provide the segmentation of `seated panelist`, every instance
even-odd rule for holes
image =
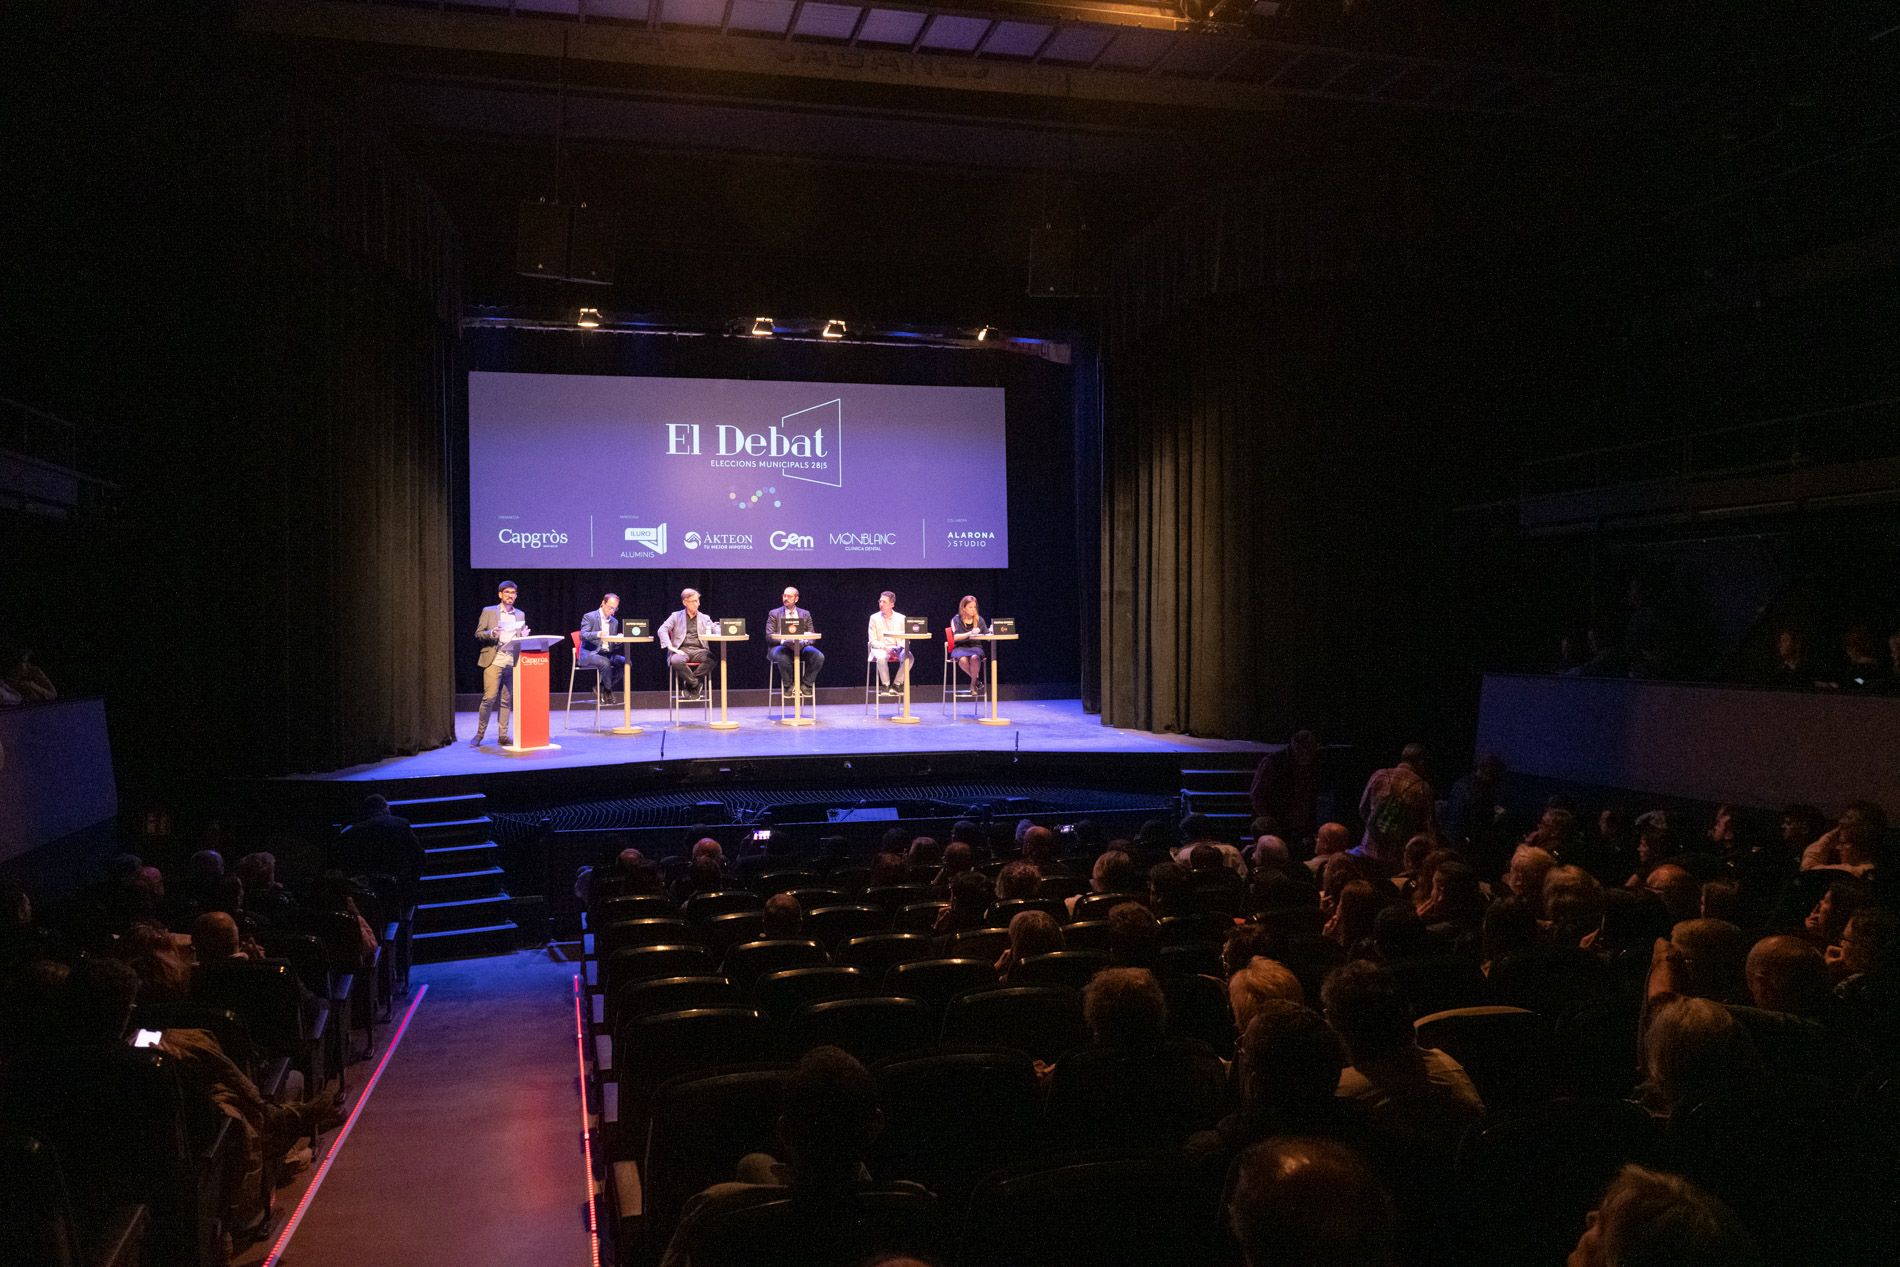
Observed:
[[[784,622],[794,619],[801,621],[804,632],[815,632],[810,612],[798,606],[799,590],[788,585],[782,593],[782,606],[774,609],[767,616],[766,629],[768,640],[775,640],[767,655],[777,666],[781,681],[789,693],[793,679],[792,656],[797,655],[802,661],[802,698],[811,698],[814,694],[816,682],[826,658],[814,643],[775,642],[784,631]]]
[[[898,666],[898,688],[907,682],[914,656],[901,636],[905,626],[905,615],[895,610],[894,593],[887,590],[880,593],[878,609],[869,619],[868,638],[868,657],[876,665],[881,689],[892,689],[892,665]]]

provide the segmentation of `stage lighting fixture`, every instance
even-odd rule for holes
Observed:
[[[992,327],[985,325],[978,330],[975,336],[977,341],[987,341],[992,331]]]
[[[769,337],[775,335],[775,326],[772,318],[762,316],[754,319],[751,330],[752,336]]]
[[[584,307],[579,310],[576,325],[584,329],[597,329],[602,323],[600,313],[598,309],[590,307]]]
[[[833,319],[827,321],[821,333],[822,337],[828,339],[843,339],[846,334],[846,326],[842,320]]]

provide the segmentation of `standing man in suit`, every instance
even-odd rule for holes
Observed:
[[[826,659],[815,644],[776,642],[768,652],[770,658],[777,666],[781,681],[789,692],[793,671],[792,656],[802,656],[802,698],[814,698],[816,681]],[[796,588],[787,586],[782,595],[782,606],[771,611],[767,618],[767,639],[774,639],[783,633],[784,622],[791,619],[802,620],[804,633],[816,632],[809,612],[798,606],[799,592]]]
[[[477,727],[470,747],[481,747],[491,712],[499,710],[499,742],[504,746],[511,744],[512,672],[516,656],[514,642],[529,633],[525,613],[515,606],[518,589],[512,580],[502,580],[498,586],[498,603],[482,610],[474,636],[482,648],[477,662],[483,671],[483,695],[478,713]]]
[[[597,696],[602,707],[615,707],[619,702],[613,692],[613,684],[626,662],[626,656],[611,651],[600,639],[618,634],[619,624],[616,616],[619,600],[618,595],[610,592],[604,595],[598,608],[584,614],[579,625],[580,647],[576,655],[577,666],[597,669]]]
[[[681,591],[682,609],[671,614],[658,630],[657,639],[668,660],[670,671],[681,680],[682,700],[697,701],[702,697],[710,668],[709,638],[715,634],[716,626],[710,617],[700,612],[700,592],[689,588]]]

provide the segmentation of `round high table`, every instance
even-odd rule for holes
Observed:
[[[623,664],[623,725],[611,729],[610,734],[629,736],[643,734],[643,728],[632,723],[631,714],[631,656]],[[634,636],[613,635],[600,638],[603,643],[611,645],[619,644],[630,645],[655,642],[654,636]]]
[[[911,712],[911,676],[915,666],[914,656],[912,663],[906,667],[903,677],[902,709],[900,713],[887,719],[890,723],[903,724],[917,724],[921,719]],[[900,633],[887,635],[888,637],[905,642],[935,639],[938,635],[927,632],[922,633]]]
[[[1018,634],[971,633],[964,636],[964,640],[982,642],[990,645],[989,664],[989,688],[990,716],[976,718],[979,725],[1002,726],[1011,724],[1008,719],[998,716],[997,708],[998,696],[998,647],[1001,642],[1018,640]]]
[[[728,673],[727,644],[748,641],[750,636],[745,634],[725,635],[716,634],[711,636],[702,636],[702,641],[720,643],[719,676],[719,718],[708,725],[714,730],[730,730],[739,728],[741,723],[728,717]]]
[[[813,716],[804,716],[799,712],[802,701],[802,646],[799,654],[793,655],[793,675],[792,679],[793,707],[792,715],[779,717],[780,724],[797,727],[815,725],[815,712],[816,702],[814,697]],[[817,641],[823,636],[816,632],[800,634],[767,634],[771,639],[780,643],[810,644]]]

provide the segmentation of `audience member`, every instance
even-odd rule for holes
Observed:
[[[1872,888],[1864,881],[1847,876],[1830,884],[1804,920],[1805,929],[1823,946],[1839,943],[1848,922],[1857,911],[1871,902]]]
[[[1042,876],[1035,864],[1025,861],[1015,861],[1007,864],[998,872],[994,888],[995,900],[1000,901],[1036,898]]]
[[[1525,844],[1519,846],[1513,853],[1503,878],[1504,886],[1519,900],[1523,902],[1540,918],[1544,913],[1543,902],[1545,880],[1558,861],[1551,852],[1536,845]]]
[[[1303,1007],[1306,1001],[1303,988],[1295,974],[1283,964],[1267,957],[1255,957],[1231,974],[1228,986],[1229,999],[1237,1031],[1244,1033],[1255,1016],[1268,1001],[1279,1000]]]
[[[1030,957],[1060,951],[1064,948],[1064,938],[1061,927],[1051,915],[1039,910],[1017,911],[1008,924],[1009,944],[998,959],[995,966],[999,982],[1008,983],[1014,968]]]
[[[1558,866],[1547,873],[1542,887],[1543,907],[1552,942],[1564,946],[1588,946],[1600,932],[1604,914],[1604,888],[1595,877],[1579,866]]]
[[[1352,846],[1350,830],[1342,823],[1327,822],[1318,827],[1314,840],[1314,856],[1304,864],[1315,877],[1320,875],[1331,857],[1348,852]]]
[[[1159,966],[1161,939],[1159,922],[1151,911],[1137,902],[1132,901],[1114,906],[1110,911],[1108,939],[1111,963],[1117,967],[1153,970]]]
[[[761,930],[759,936],[763,939],[791,939],[801,936],[803,912],[800,902],[791,894],[782,892],[770,896],[764,904]]]
[[[1351,1149],[1329,1140],[1288,1136],[1257,1143],[1240,1157],[1227,1206],[1229,1224],[1248,1267],[1387,1267],[1396,1260],[1397,1224],[1393,1200],[1371,1167]]]
[[[1800,864],[1802,870],[1828,868],[1859,877],[1868,877],[1876,870],[1882,834],[1886,831],[1886,816],[1881,807],[1869,801],[1856,801],[1847,806],[1838,819],[1835,827],[1810,844],[1802,853]]]
[[[1296,838],[1304,838],[1317,828],[1320,799],[1328,794],[1320,744],[1313,732],[1303,729],[1294,733],[1287,747],[1267,753],[1257,765],[1249,792],[1249,799],[1253,814],[1273,816],[1280,831]]]
[[[1091,870],[1089,892],[1097,894],[1133,893],[1140,881],[1140,874],[1129,854],[1121,850],[1112,848],[1097,856]],[[1082,895],[1078,894],[1066,899],[1066,905],[1072,918]]]
[[[422,872],[425,852],[409,820],[390,812],[388,800],[381,795],[373,794],[364,798],[359,818],[338,837],[329,865],[347,875],[377,873],[393,875],[406,886],[413,886]]]
[[[1434,829],[1435,793],[1422,774],[1426,754],[1422,744],[1407,744],[1397,765],[1372,773],[1360,798],[1360,817],[1366,829],[1354,853],[1378,865],[1388,875],[1397,870],[1404,844],[1413,834]]]
[[[974,851],[969,843],[954,839],[944,848],[941,866],[933,882],[934,887],[947,891],[956,877],[975,871]]]
[[[1821,951],[1805,939],[1790,935],[1775,935],[1760,939],[1749,951],[1745,963],[1746,982],[1749,996],[1754,1006],[1763,1010],[1816,1019],[1826,1011],[1831,1000],[1828,965]]]
[[[1757,1267],[1764,1261],[1754,1242],[1734,1212],[1716,1198],[1679,1177],[1631,1164],[1622,1168],[1588,1216],[1583,1233],[1567,1261],[1567,1267]]]
[[[1641,886],[1658,896],[1674,921],[1693,919],[1699,914],[1701,902],[1701,887],[1694,874],[1682,866],[1666,863],[1651,869],[1643,879]]]
[[[1641,1045],[1646,1082],[1637,1096],[1655,1115],[1666,1118],[1695,1104],[1711,1094],[1759,1081],[1763,1071],[1759,1054],[1741,1023],[1724,1006],[1707,998],[1677,997],[1665,1000],[1650,1017]]]

